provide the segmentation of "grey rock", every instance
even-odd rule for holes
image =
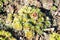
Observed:
[[[59,2],[60,0],[53,0],[56,2],[54,3],[57,7],[59,4]]]
[[[50,10],[53,5],[53,0],[41,0],[43,7],[44,8]]]
[[[44,40],[49,40],[49,34],[48,36],[45,32],[44,34]]]
[[[49,29],[44,29],[44,31],[49,31],[53,32],[54,30],[54,28],[47,28]]]

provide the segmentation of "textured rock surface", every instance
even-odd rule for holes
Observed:
[[[49,8],[50,10],[53,5],[53,1],[51,0],[41,0],[43,7],[44,8],[49,10]]]

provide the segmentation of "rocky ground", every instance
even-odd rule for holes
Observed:
[[[0,22],[0,30],[4,30],[10,32],[14,38],[16,38],[16,40],[60,40],[60,0],[2,0],[0,1],[0,20],[3,20]],[[25,18],[26,15],[24,16],[24,13],[27,13],[27,15],[30,15],[28,17],[30,16],[32,19],[34,21],[35,25],[33,23],[34,27],[41,21],[38,21],[39,18],[40,17],[40,15],[42,15],[42,17],[44,18],[44,21],[46,21],[47,18],[50,23],[50,24],[49,23],[47,23],[48,25],[47,28],[45,28],[45,25],[42,27],[41,25],[41,28],[39,27],[39,29],[38,29],[38,26],[36,27],[37,28],[37,31],[34,28],[33,29],[31,28],[30,30],[29,27],[26,27],[26,29],[24,29],[24,27],[21,27],[21,26],[24,26],[24,23],[27,23],[25,22],[27,20],[27,21],[30,21],[28,19],[23,19],[23,18]],[[16,19],[23,19],[25,21],[20,23],[19,25],[18,24],[14,25],[14,23],[16,23],[17,22],[18,23]],[[29,12],[30,9],[32,10],[33,9],[33,11],[32,14],[28,14],[28,13],[31,13]],[[37,13],[35,13],[36,10],[39,13],[39,12],[43,14],[37,14]],[[5,40],[10,40],[8,36],[8,39],[5,39]],[[12,24],[14,25],[12,29]],[[31,32],[31,29],[34,30]],[[24,30],[26,30],[27,32],[25,33],[25,31]],[[19,13],[23,13],[23,14],[19,14]],[[41,23],[46,24],[44,22]],[[15,39],[12,39],[12,40],[15,40]],[[27,9],[28,7],[29,9]],[[27,12],[25,10],[27,10]],[[27,24],[25,26],[27,26]],[[16,28],[14,26],[16,26]],[[28,29],[27,31],[26,29]],[[41,33],[39,34],[39,32]],[[2,38],[1,40],[3,40]],[[43,19],[40,19],[43,20]],[[39,10],[41,10],[39,11]],[[21,15],[23,15],[21,16]],[[38,16],[39,15],[39,17]],[[24,17],[22,18],[22,17]],[[36,21],[36,23],[35,22]],[[20,25],[20,24],[22,24]],[[30,24],[29,25],[30,26]],[[26,36],[26,35],[28,35]],[[32,8],[32,9],[31,8]],[[33,16],[32,16],[33,15]],[[34,20],[33,19],[34,19]],[[16,22],[15,21],[16,21]],[[31,23],[32,24],[32,23]],[[40,24],[39,25],[40,25]],[[41,24],[42,25],[42,24]],[[17,26],[16,26],[17,25]],[[20,26],[20,27],[19,27]],[[18,28],[17,27],[18,27]],[[44,27],[44,28],[43,27]],[[15,28],[15,29],[14,28]],[[41,32],[42,31],[42,32]],[[33,35],[34,34],[34,35]],[[54,36],[55,35],[55,36]]]

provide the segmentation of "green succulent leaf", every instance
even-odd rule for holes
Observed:
[[[54,11],[58,9],[54,6],[50,9]]]
[[[0,40],[16,40],[12,35],[11,33],[3,30],[0,30]]]
[[[50,33],[50,40],[60,40],[60,34],[56,33],[52,33],[51,35]]]

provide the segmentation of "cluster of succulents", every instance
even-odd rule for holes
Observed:
[[[48,39],[47,35],[49,34],[49,40],[60,40],[60,34],[58,34],[57,29],[56,27],[55,29],[56,26],[60,26],[60,24],[58,23],[57,23],[54,28],[54,25],[54,23],[58,21],[59,23],[60,17],[58,17],[58,16],[60,12],[59,9],[60,11],[60,4],[59,6],[60,1],[59,3],[60,0],[56,1],[58,0],[0,0],[0,14],[1,12],[0,17],[0,40],[40,40],[38,39],[43,40],[48,40],[47,37]],[[53,33],[56,32],[57,32],[57,33]]]
[[[50,33],[50,40],[60,40],[60,34],[56,33],[52,33],[51,35]]]
[[[16,40],[12,35],[12,34],[6,31],[2,30],[0,30],[0,40]]]
[[[43,29],[47,29],[46,28],[51,26],[51,23],[49,17],[45,15],[45,14],[41,12],[39,8],[31,7],[27,6],[23,6],[18,12],[19,13],[15,14],[9,13],[7,16],[6,23],[4,23],[8,26],[9,26],[14,29],[19,31],[23,30],[25,34],[26,37],[29,38],[33,37],[35,34],[35,32],[40,35],[41,34],[43,33]]]

